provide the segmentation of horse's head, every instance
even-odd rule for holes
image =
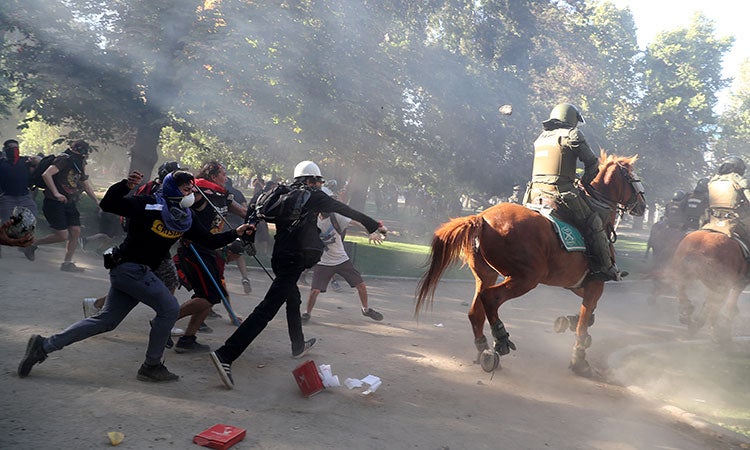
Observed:
[[[643,186],[632,168],[638,156],[624,157],[613,155],[608,155],[602,149],[600,157],[599,173],[591,184],[595,191],[594,197],[607,203],[619,205],[618,208],[636,216],[642,216],[645,212],[646,205]]]

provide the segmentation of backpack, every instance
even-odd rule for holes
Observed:
[[[34,168],[29,177],[29,189],[47,189],[47,186],[42,176],[43,173],[51,166],[57,155],[48,155],[41,158],[39,162]]]
[[[254,209],[257,218],[269,223],[292,222],[292,228],[297,226],[301,220],[305,215],[303,208],[311,196],[311,192],[303,187],[299,186],[290,186],[279,184],[269,191],[261,193],[256,201]]]

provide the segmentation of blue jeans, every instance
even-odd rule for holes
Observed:
[[[264,298],[238,328],[216,352],[223,362],[231,363],[239,357],[250,344],[263,330],[278,312],[282,305],[286,304],[286,315],[289,335],[293,352],[304,349],[304,336],[302,330],[300,311],[301,299],[297,283],[304,268],[299,255],[287,255],[272,256],[272,267],[275,277]]]
[[[145,361],[149,364],[157,364],[162,362],[165,345],[170,335],[171,330],[178,318],[179,306],[178,302],[160,279],[156,277],[148,266],[127,262],[110,269],[111,286],[104,305],[100,313],[75,323],[62,332],[45,339],[44,350],[48,353],[61,349],[68,345],[105,332],[115,329],[131,310],[141,302],[153,309],[157,315],[152,321]]]

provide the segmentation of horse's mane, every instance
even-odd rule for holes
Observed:
[[[613,154],[608,154],[604,149],[600,149],[600,155],[599,162],[602,169],[610,165],[615,164],[619,164],[624,166],[628,168],[628,170],[632,170],[633,167],[638,158],[638,154],[628,157],[624,156],[620,156]]]

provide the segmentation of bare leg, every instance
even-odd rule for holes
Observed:
[[[80,236],[81,230],[80,226],[69,226],[68,229],[68,237],[66,245],[66,251],[64,259],[65,262],[71,262],[78,244],[78,239]]]
[[[310,292],[307,303],[306,308],[306,314],[310,314],[316,302],[318,296],[320,292],[320,290],[316,289],[312,289]]]
[[[361,304],[364,311],[368,311],[368,296],[366,286],[364,282],[362,282],[356,286]]]
[[[195,336],[200,326],[209,314],[212,305],[207,299],[195,297],[182,304],[179,311],[178,320],[187,316],[191,316],[187,329],[185,331],[185,336]]]

